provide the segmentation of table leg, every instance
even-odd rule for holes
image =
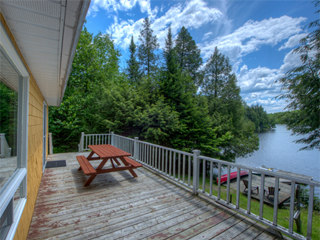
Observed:
[[[88,178],[84,185],[85,186],[89,186],[90,184],[94,179],[97,175],[98,174],[94,174],[90,176],[89,179]]]
[[[112,159],[116,162],[116,163],[118,166],[121,165],[119,161],[115,158]]]
[[[130,166],[130,164],[128,164],[126,160],[122,157],[120,157],[120,159],[123,163],[125,166]],[[132,175],[132,176],[136,178],[137,177],[138,177],[136,173],[135,173],[133,169],[128,169],[129,171]]]
[[[102,161],[96,169],[97,170],[101,170],[109,159],[108,157],[107,159],[103,159]]]
[[[87,160],[90,160],[94,153],[93,151],[92,151],[87,158]]]

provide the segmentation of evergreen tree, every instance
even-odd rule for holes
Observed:
[[[126,70],[130,84],[138,84],[141,77],[141,74],[139,68],[139,63],[136,59],[136,46],[134,42],[133,36],[132,35],[131,42],[129,47],[130,57],[128,61],[127,59],[127,65],[128,65]]]
[[[232,137],[219,146],[221,150],[220,155],[223,151],[223,158],[226,160],[239,156],[244,156],[258,148],[258,137],[254,133],[255,128],[252,122],[248,122],[244,112],[244,109],[240,95],[240,89],[236,84],[236,76],[232,72],[232,68],[229,62],[229,59],[219,52],[217,46],[208,60],[204,68],[203,78],[200,85],[201,87],[201,93],[208,99],[209,111],[209,115],[212,117],[213,125],[217,127],[217,136],[223,136],[229,132]]]
[[[189,75],[190,74],[194,82],[197,82],[198,78],[198,70],[202,63],[202,59],[200,55],[200,49],[198,49],[197,45],[188,31],[185,27],[182,27],[179,33],[178,34],[176,41],[175,49],[177,53],[178,62],[179,66],[182,70],[182,71],[186,71]]]
[[[292,130],[294,134],[300,135],[304,135],[306,136],[294,142],[299,143],[309,144],[299,150],[312,149],[316,148],[320,150],[320,79],[319,75],[320,71],[320,21],[319,19],[307,25],[310,28],[316,27],[314,31],[300,41],[301,45],[293,52],[296,54],[300,54],[300,59],[303,65],[292,69],[287,72],[284,77],[276,81],[282,85],[281,89],[287,91],[284,93],[279,95],[278,98],[288,100],[289,103],[286,107],[286,109],[293,111],[285,121],[287,122],[287,127]],[[320,1],[315,1],[315,6],[319,8]],[[315,12],[319,14],[320,10]]]
[[[139,40],[141,43],[138,49],[138,55],[142,72],[147,75],[151,75],[150,74],[155,72],[156,68],[156,64],[157,58],[155,52],[159,47],[156,36],[153,36],[153,31],[151,28],[151,23],[148,17],[146,18],[145,18],[142,25],[143,29],[141,30],[140,31]]]

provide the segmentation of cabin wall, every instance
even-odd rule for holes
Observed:
[[[29,228],[32,218],[36,201],[39,188],[41,182],[43,166],[43,157],[43,143],[42,139],[43,131],[43,106],[44,98],[29,68],[18,47],[13,35],[8,26],[2,14],[0,12],[0,20],[4,26],[9,37],[11,41],[28,71],[30,75],[29,90],[29,108],[28,131],[28,155],[27,178],[27,201],[16,232],[15,237],[16,240],[26,239],[28,234]],[[48,133],[47,138],[48,140]]]

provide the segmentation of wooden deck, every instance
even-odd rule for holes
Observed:
[[[274,235],[268,232],[266,227],[227,209],[207,199],[192,195],[190,190],[173,183],[145,168],[135,169],[139,178],[133,178],[128,172],[117,172],[98,175],[88,188],[83,186],[87,177],[81,172],[77,171],[79,165],[76,159],[76,155],[88,155],[88,153],[70,153],[68,154],[56,154],[48,157],[52,160],[67,160],[67,167],[46,169],[43,176],[29,233],[28,239],[142,239],[279,239]],[[93,161],[92,164],[98,164],[100,161]]]

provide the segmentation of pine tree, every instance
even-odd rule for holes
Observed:
[[[299,143],[309,144],[299,150],[320,149],[320,78],[320,18],[308,24],[307,28],[313,28],[315,29],[304,38],[300,40],[301,45],[293,52],[296,54],[300,54],[300,59],[303,65],[292,69],[287,72],[284,77],[276,81],[282,85],[281,90],[286,90],[276,98],[285,99],[290,103],[284,108],[293,111],[286,119],[287,126],[295,135],[304,135],[304,137],[294,142]],[[314,1],[317,8],[316,14],[320,13],[319,7],[320,5],[320,1]]]
[[[156,36],[153,36],[153,31],[151,28],[151,23],[148,17],[146,18],[145,18],[142,25],[143,29],[140,31],[139,40],[141,44],[138,49],[138,55],[142,72],[148,75],[155,72],[156,66],[157,57],[155,53],[155,52],[159,47]]]
[[[200,55],[200,49],[198,49],[197,45],[188,31],[185,27],[182,27],[180,31],[177,36],[175,49],[177,53],[179,67],[183,70],[181,71],[186,71],[192,78],[194,82],[197,82],[198,78],[198,70],[202,63],[202,59]]]
[[[136,45],[134,42],[133,36],[132,35],[131,42],[129,47],[130,57],[128,61],[127,59],[127,66],[128,64],[126,71],[128,75],[129,82],[134,85],[138,84],[141,77],[141,74],[139,68],[139,63],[136,59]]]

